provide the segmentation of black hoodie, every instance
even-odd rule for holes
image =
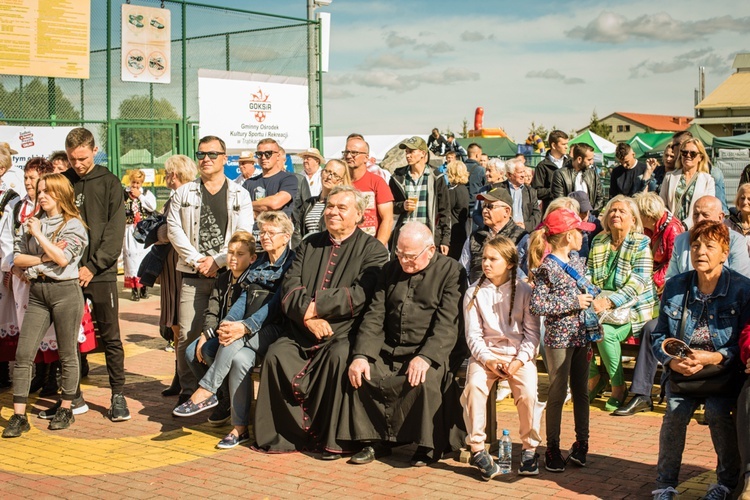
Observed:
[[[63,174],[73,183],[75,194],[75,202],[88,229],[89,243],[80,261],[80,267],[86,266],[94,275],[92,282],[109,282],[117,280],[117,261],[122,250],[125,228],[125,209],[121,181],[104,166],[95,165],[93,169],[81,179],[72,167]]]

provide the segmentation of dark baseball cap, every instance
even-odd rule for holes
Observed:
[[[578,202],[580,207],[580,212],[589,212],[593,210],[592,206],[589,199],[589,195],[583,191],[574,191],[567,196],[571,198]]]
[[[491,190],[490,191],[477,194],[477,200],[482,201],[487,201],[492,202],[499,201],[507,205],[512,209],[513,205],[513,201],[512,197],[510,193],[506,188],[502,187],[498,187]]]

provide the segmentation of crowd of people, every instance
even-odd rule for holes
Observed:
[[[742,386],[750,352],[750,183],[739,186],[731,213],[725,208],[723,175],[713,167],[701,142],[681,132],[666,149],[661,163],[638,161],[629,145],[620,144],[607,197],[589,145],[576,143],[569,153],[566,133],[550,132],[548,154],[532,171],[522,154],[510,159],[487,158],[477,143],[464,149],[435,130],[428,140],[413,136],[400,142],[407,164],[388,173],[376,165],[363,135],[351,134],[339,158],[326,160],[315,147],[301,152],[303,174],[286,172],[284,149],[270,137],[240,156],[240,177],[226,178],[227,145],[217,136],[201,137],[194,158],[175,154],[165,163],[165,180],[172,193],[159,215],[153,194],[143,188],[144,171],[129,171],[127,188],[107,169],[93,163],[97,150],[91,131],[77,127],[66,138],[64,156],[31,159],[24,168],[24,182],[3,175],[0,190],[0,260],[4,274],[2,299],[25,307],[2,307],[0,383],[13,386],[13,413],[2,434],[9,439],[28,431],[27,396],[60,370],[59,402],[44,414],[52,431],[66,429],[88,408],[79,385],[85,370],[88,300],[105,356],[112,396],[108,417],[115,422],[130,419],[124,388],[123,352],[117,316],[117,262],[121,252],[132,300],[143,298],[158,276],[161,287],[161,326],[175,342],[175,377],[163,395],[178,397],[172,415],[185,418],[210,410],[209,423],[232,428],[216,445],[225,450],[249,441],[260,452],[314,451],[324,460],[347,459],[360,466],[390,454],[394,445],[417,444],[411,466],[427,466],[449,451],[466,446],[481,478],[488,481],[502,472],[488,450],[486,401],[495,382],[512,394],[518,413],[522,451],[517,474],[539,475],[541,455],[536,450],[544,441],[544,469],[557,473],[588,464],[590,404],[610,386],[605,408],[616,417],[653,409],[652,384],[661,363],[666,409],[659,440],[656,499],[675,497],[688,420],[702,403],[718,460],[717,479],[704,498],[727,498],[739,485],[750,496],[750,382]],[[640,343],[633,381],[628,389],[623,371],[621,343]],[[568,397],[572,400],[575,440],[569,447],[560,442],[563,408]],[[10,172],[13,149],[0,143],[0,173]],[[549,376],[549,390],[539,390],[537,365],[540,353]],[[252,369],[261,366],[261,378],[254,415]],[[143,245],[136,237],[146,216],[155,219]],[[661,347],[667,338],[685,342],[678,355]],[[51,350],[58,358],[45,369],[37,352]],[[431,154],[444,155],[444,164],[431,166]],[[467,359],[464,388],[456,378]]]

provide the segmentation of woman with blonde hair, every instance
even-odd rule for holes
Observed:
[[[454,259],[459,260],[463,246],[468,234],[468,228],[469,206],[470,200],[468,188],[469,175],[466,165],[460,161],[454,160],[447,165],[447,179],[449,183],[449,202],[451,209],[451,235],[448,255]]]
[[[666,173],[661,187],[660,194],[665,203],[667,209],[671,212],[689,228],[693,225],[692,215],[695,202],[705,195],[715,196],[715,182],[709,171],[709,159],[702,142],[695,138],[690,138],[681,144],[675,163],[675,171]]]
[[[168,245],[169,249],[166,253],[162,270],[159,276],[160,289],[160,317],[159,324],[160,328],[169,328],[172,332],[172,351],[177,347],[173,344],[179,337],[179,314],[180,292],[182,285],[182,273],[176,269],[178,258],[178,254],[170,244],[167,232],[168,228],[166,222],[158,228],[156,245]],[[181,186],[195,179],[198,174],[198,169],[193,159],[185,155],[173,155],[165,160],[165,184],[173,193]],[[170,386],[162,391],[163,396],[176,396],[180,394],[180,384],[175,366],[175,373]],[[162,210],[162,215],[167,213],[172,200],[171,196],[166,202]],[[224,407],[226,414],[218,420],[223,421],[228,420],[228,403]]]
[[[340,185],[347,186],[352,186],[349,170],[346,164],[342,160],[332,159],[327,162],[321,172],[322,187],[319,195],[313,196],[303,201],[301,205],[295,209],[292,215],[292,221],[295,228],[294,236],[292,240],[292,248],[296,247],[301,241],[309,235],[326,229],[323,213],[326,205],[326,199],[333,188]]]
[[[653,318],[657,303],[655,286],[652,280],[653,268],[653,258],[650,247],[650,239],[642,233],[643,229],[638,209],[633,199],[619,194],[610,200],[604,209],[602,223],[603,231],[593,239],[587,266],[587,275],[593,284],[604,291],[593,302],[594,311],[602,317],[603,339],[598,345],[598,350],[612,386],[612,394],[605,406],[606,411],[615,411],[622,405],[627,396],[622,364],[620,343],[631,336],[638,337],[645,323]],[[600,373],[596,364],[592,358],[589,377],[589,398],[592,402],[604,388],[607,380]],[[611,313],[619,308],[621,315]],[[622,316],[629,316],[623,322]]]
[[[141,262],[148,251],[144,247],[144,245],[136,240],[134,235],[137,224],[156,210],[156,199],[152,192],[143,190],[142,187],[145,180],[145,173],[141,170],[129,170],[128,176],[130,183],[124,190],[125,211],[126,217],[125,236],[123,240],[123,249],[124,287],[132,289],[131,300],[135,301],[148,297],[148,288],[141,285],[138,270]]]
[[[14,265],[24,270],[24,275],[30,282],[29,302],[19,337],[14,368],[13,393],[13,415],[3,433],[4,438],[17,437],[31,429],[25,413],[31,380],[32,365],[41,340],[50,326],[54,322],[62,371],[62,401],[49,425],[50,430],[66,429],[75,421],[70,404],[76,395],[79,378],[78,337],[83,310],[84,299],[78,280],[78,264],[88,241],[87,230],[76,207],[73,187],[67,179],[59,174],[45,174],[37,183],[37,201],[45,212],[39,217],[29,218],[16,239]]]

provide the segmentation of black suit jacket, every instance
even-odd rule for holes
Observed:
[[[522,205],[524,226],[526,231],[530,233],[535,230],[541,221],[542,215],[539,206],[536,190],[528,185],[525,185],[522,190]],[[512,194],[510,186],[510,182],[506,180],[500,183],[508,192]]]
[[[568,196],[571,192],[575,191],[575,178],[577,173],[572,164],[567,164],[553,174],[551,186],[552,199]],[[583,182],[587,185],[588,189],[589,200],[595,212],[600,211],[604,205],[604,196],[601,181],[597,172],[596,167],[592,166],[583,172]]]

